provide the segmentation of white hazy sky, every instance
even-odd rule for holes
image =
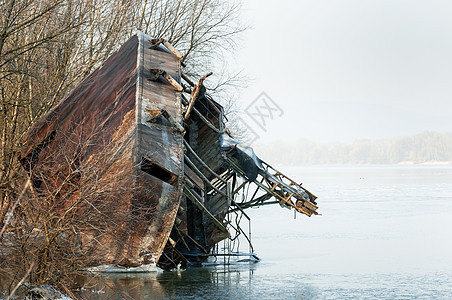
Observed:
[[[274,1],[243,0],[243,20],[253,28],[245,34],[235,62],[252,81],[241,96],[240,102],[244,108],[264,90],[284,111],[283,116],[268,120],[265,132],[253,125],[264,143],[274,139],[303,138],[321,142],[332,141],[352,142],[357,139],[376,139],[418,134],[427,130],[432,130],[444,133],[452,130],[452,1],[448,0],[320,0],[298,1],[280,0]]]

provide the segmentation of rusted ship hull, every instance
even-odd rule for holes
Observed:
[[[317,214],[316,197],[298,184],[259,159],[252,150],[233,140],[224,123],[223,107],[207,95],[203,82],[209,74],[195,84],[181,72],[181,55],[163,39],[153,39],[138,32],[51,111],[40,119],[31,130],[22,150],[21,161],[31,178],[33,185],[50,211],[63,218],[77,209],[76,215],[87,215],[72,233],[80,237],[80,247],[92,266],[115,265],[127,268],[154,265],[169,268],[192,262],[204,262],[209,256],[218,255],[212,250],[219,242],[230,237],[231,227],[237,235],[244,233],[239,226],[234,227],[229,220],[233,214],[241,214],[249,219],[243,209],[276,203],[307,215]],[[250,200],[238,197],[250,183],[256,185],[256,191]]]
[[[163,68],[175,78],[180,77],[178,58],[162,47],[151,51],[149,42],[143,34],[138,34],[125,43],[120,49],[88,77],[68,96],[34,126],[23,148],[21,158],[22,164],[29,173],[35,187],[51,194],[48,188],[67,190],[72,188],[64,178],[70,178],[74,185],[89,185],[93,192],[98,192],[104,204],[99,206],[111,226],[99,225],[103,232],[99,232],[94,228],[81,232],[82,243],[86,249],[95,249],[90,253],[91,265],[114,264],[126,267],[155,263],[159,258],[172,228],[182,192],[182,185],[179,179],[182,172],[182,135],[169,124],[163,123],[158,124],[146,122],[151,118],[149,110],[164,109],[181,120],[180,94],[172,87],[160,82],[149,81],[149,68]],[[58,199],[61,212],[80,199],[80,192],[68,191]],[[71,173],[76,169],[80,172],[95,172],[96,176],[85,176],[86,180],[72,177]],[[170,181],[161,179],[158,175],[172,177]]]

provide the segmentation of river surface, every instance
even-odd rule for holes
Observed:
[[[120,299],[124,298],[143,299],[452,299],[452,166],[411,165],[407,166],[350,166],[278,167],[281,171],[288,174],[318,196],[319,211],[322,215],[309,218],[299,214],[295,220],[292,211],[276,206],[247,210],[252,219],[252,239],[255,251],[262,260],[258,263],[239,263],[227,265],[220,264],[177,271],[151,274],[138,274],[98,276],[86,284],[82,294],[88,299]]]

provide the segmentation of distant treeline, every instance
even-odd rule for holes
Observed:
[[[372,140],[358,140],[351,144],[339,143],[318,143],[306,140],[299,140],[295,142],[276,142],[269,145],[258,145],[254,147],[257,153],[263,160],[267,160],[273,163],[290,164],[387,164],[410,163],[441,162],[452,162],[452,132],[444,134],[433,132],[427,132],[413,136],[371,141]]]

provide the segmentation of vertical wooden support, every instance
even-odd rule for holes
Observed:
[[[194,103],[198,97],[199,92],[204,80],[213,74],[214,73],[210,72],[207,74],[199,80],[198,84],[195,85],[191,94],[190,101],[187,110],[185,114],[185,119],[186,121],[189,117],[194,104]]]

